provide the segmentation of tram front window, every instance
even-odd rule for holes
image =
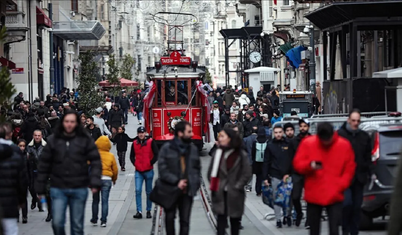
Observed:
[[[188,94],[187,81],[177,81],[177,83],[176,83],[172,81],[168,81],[166,87],[166,104],[169,105],[187,105],[188,103]]]

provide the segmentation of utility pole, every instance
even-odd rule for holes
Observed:
[[[315,86],[316,82],[316,72],[315,53],[315,49],[314,30],[314,26],[309,26],[310,32],[310,47],[313,49],[311,49],[309,65],[310,69],[309,68],[310,76],[310,89],[316,97],[316,90]]]

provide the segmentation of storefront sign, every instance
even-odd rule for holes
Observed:
[[[305,94],[287,94],[286,97],[287,99],[296,98],[305,98]]]
[[[24,68],[14,68],[16,69],[12,69],[12,74],[24,74]]]
[[[182,57],[179,51],[173,51],[170,55],[170,57],[161,57],[161,64],[164,65],[190,65],[191,63],[191,58],[189,57]]]

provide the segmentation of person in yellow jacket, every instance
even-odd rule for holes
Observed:
[[[101,227],[106,227],[108,211],[109,196],[112,185],[112,182],[114,186],[117,179],[118,173],[118,169],[115,157],[110,151],[112,146],[110,141],[107,136],[100,136],[95,143],[98,149],[99,153],[101,157],[102,169],[102,186],[99,192],[93,194],[92,211],[92,218],[90,221],[93,225],[97,225],[100,197],[101,193],[102,204],[101,220]]]

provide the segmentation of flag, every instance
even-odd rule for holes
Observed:
[[[145,96],[143,100],[144,107],[143,108],[143,113],[144,121],[145,129],[146,127],[148,134],[150,131],[149,112],[149,111],[152,106],[153,101],[155,96],[156,89],[156,85],[152,80],[149,84],[149,91]]]

